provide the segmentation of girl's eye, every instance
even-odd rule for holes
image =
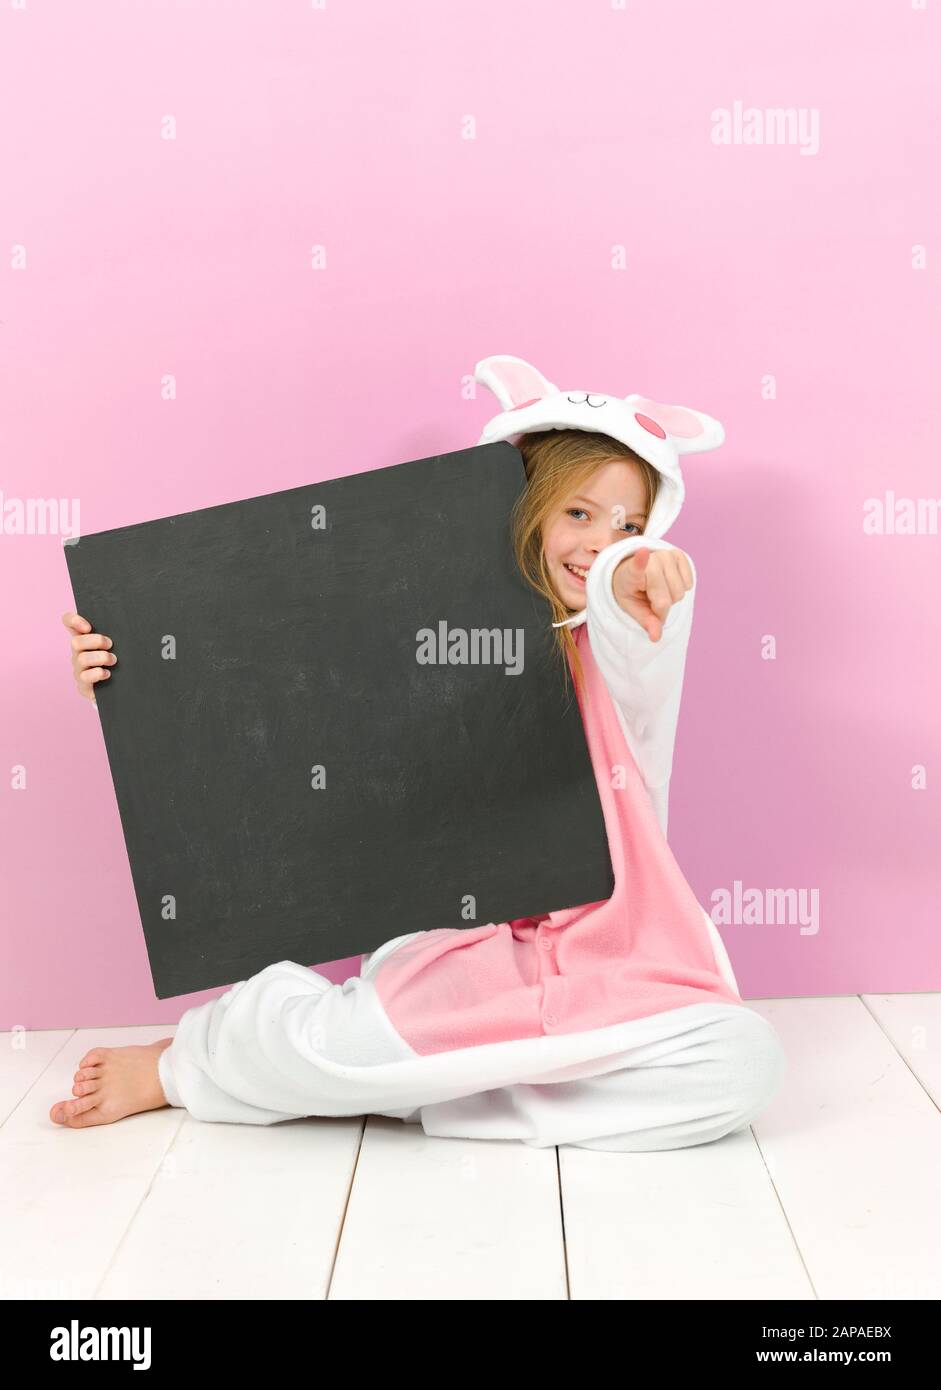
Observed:
[[[567,509],[567,514],[574,517],[580,515],[587,516],[588,514],[584,509],[578,508]],[[642,534],[642,528],[633,523],[628,523],[622,529],[632,531],[637,534]]]

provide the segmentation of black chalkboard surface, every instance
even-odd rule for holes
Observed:
[[[526,479],[516,447],[500,442],[75,538],[64,545],[77,611],[113,640],[117,663],[96,696],[157,998],[230,984],[282,959],[317,964],[359,954],[407,931],[476,926],[598,901],[614,891],[605,827],[578,706],[552,650],[551,611],[519,574],[511,549],[509,512]]]

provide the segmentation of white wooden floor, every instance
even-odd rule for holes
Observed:
[[[69,1097],[78,1060],[91,1045],[148,1042],[172,1033],[166,1026],[27,1033],[24,1048],[10,1032],[0,1036],[0,1298],[365,1299],[936,1299],[941,1297],[941,994],[761,1000],[752,1004],[779,1029],[790,1067],[781,1094],[749,1130],[694,1148],[643,1154],[531,1149],[520,1143],[427,1138],[419,1126],[388,1119],[298,1120],[265,1127],[196,1123],[180,1109],[164,1109],[77,1132],[54,1125],[47,1113],[54,1100]]]

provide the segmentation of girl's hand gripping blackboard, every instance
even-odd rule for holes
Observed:
[[[78,693],[96,703],[94,687],[98,681],[111,678],[109,667],[118,660],[110,649],[113,645],[111,637],[92,631],[90,622],[75,612],[68,612],[62,615],[62,621],[73,635],[71,639],[73,673]]]

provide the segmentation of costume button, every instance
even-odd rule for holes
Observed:
[[[558,1017],[552,1013],[545,1013],[543,1016],[543,1020],[544,1024],[551,1027],[558,1023]]]
[[[540,944],[543,949],[548,950],[553,949],[553,941],[547,936],[540,937]]]

